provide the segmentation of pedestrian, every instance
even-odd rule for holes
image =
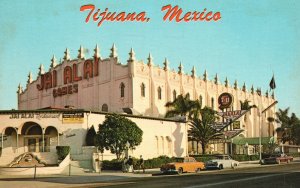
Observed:
[[[127,157],[125,157],[122,164],[122,171],[124,172],[128,172],[127,164],[128,160]]]
[[[131,156],[129,156],[129,159],[127,161],[128,168],[128,172],[134,172],[133,167],[133,160]]]
[[[139,164],[139,169],[142,169],[144,174],[145,172],[144,161],[142,155],[140,155]]]

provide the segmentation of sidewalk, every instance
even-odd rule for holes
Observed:
[[[119,184],[117,180],[124,180],[128,179],[129,183],[131,178],[137,178],[152,177],[152,174],[156,174],[160,173],[160,168],[154,169],[146,169],[144,174],[141,170],[137,170],[133,173],[124,173],[120,171],[103,171],[100,173],[81,173],[71,174],[71,176],[68,176],[68,172],[60,175],[53,175],[37,176],[36,179],[33,179],[33,176],[0,176],[0,187],[23,188],[49,188],[47,187],[54,188],[61,187],[65,188],[72,187],[82,187],[91,185],[91,186],[96,184],[100,186],[101,185],[115,185]],[[240,162],[240,165],[236,168],[252,168],[261,166],[258,161],[246,161],[244,162]],[[300,158],[296,158],[293,160],[299,162]],[[206,173],[211,171],[204,171],[201,173]]]
[[[0,187],[23,188],[27,188],[37,187],[35,188],[62,187],[64,188],[69,187],[81,187],[87,185],[91,185],[96,183],[100,185],[109,185],[116,184],[116,180],[122,180],[126,179],[130,180],[131,178],[152,177],[152,173],[158,172],[160,169],[147,169],[145,173],[137,171],[134,173],[124,173],[120,171],[103,171],[100,173],[86,173],[76,174],[69,176],[67,174],[57,175],[37,176],[35,180],[32,176],[0,176]]]

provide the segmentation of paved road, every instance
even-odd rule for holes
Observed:
[[[202,188],[206,187],[219,188],[240,188],[238,187],[247,188],[253,187],[256,188],[286,188],[295,188],[300,187],[300,163],[291,163],[293,164],[288,164],[265,166],[257,168],[243,169],[230,170],[205,172],[201,172],[198,174],[192,174],[169,176],[160,176],[160,177],[132,179],[125,181],[118,181],[116,185],[105,185],[105,187],[116,187],[133,188],[137,187],[146,188],[163,188],[167,187]],[[90,185],[90,187],[103,187],[103,185]]]
[[[261,166],[257,164],[243,164],[243,167],[233,170],[224,170],[204,171],[197,174],[190,174],[166,176],[157,176],[151,177],[151,174],[137,174],[114,172],[104,172],[100,174],[95,173],[81,174],[69,176],[63,175],[48,177],[38,177],[36,180],[31,177],[0,177],[0,188],[4,187],[11,188],[53,187],[53,188],[86,187],[107,187],[114,188],[118,187],[131,188],[139,187],[144,188],[153,188],[168,187],[175,188],[179,187],[190,188],[215,187],[227,188],[232,187],[241,187],[245,188],[254,187],[261,187],[266,188],[270,187],[274,188],[279,187],[290,187],[300,187],[300,162],[293,162],[295,163],[277,165]]]

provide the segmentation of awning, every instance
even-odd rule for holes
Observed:
[[[240,145],[246,145],[244,144],[248,143],[248,145],[259,145],[259,137],[245,138],[239,137],[235,137],[233,140],[233,144]],[[270,142],[270,137],[262,137],[261,139],[261,143],[262,145],[267,144]]]

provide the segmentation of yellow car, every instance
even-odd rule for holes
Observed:
[[[175,162],[162,165],[160,169],[162,173],[175,172],[179,173],[177,174],[181,174],[184,172],[199,172],[204,169],[205,169],[205,166],[203,162],[199,162],[194,159],[196,158],[190,157],[184,157],[180,158],[175,158]]]

